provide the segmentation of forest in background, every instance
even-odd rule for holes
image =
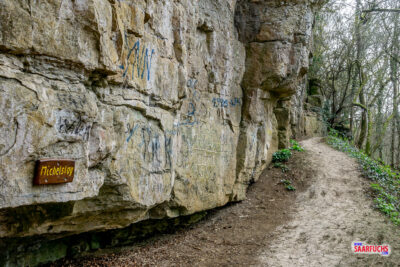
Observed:
[[[368,155],[396,169],[400,169],[400,119],[398,106],[399,102],[400,32],[400,2],[396,0],[330,0],[316,16],[314,24],[314,43],[313,62],[310,69],[309,82],[309,90],[319,90],[325,99],[322,112],[324,119],[330,128],[337,129]]]

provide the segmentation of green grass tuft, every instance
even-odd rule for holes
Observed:
[[[288,149],[281,149],[274,153],[272,158],[272,162],[287,162],[292,155],[291,151]]]
[[[283,184],[288,191],[295,191],[296,189],[292,184],[290,180],[281,180],[280,182]]]
[[[301,152],[304,151],[304,148],[300,146],[298,142],[294,140],[290,140],[290,142],[292,146],[290,149],[293,150]]]
[[[281,168],[282,172],[285,173],[291,170],[290,169],[287,165],[286,165],[280,162],[276,162],[272,165],[276,168]]]

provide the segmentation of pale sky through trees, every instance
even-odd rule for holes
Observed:
[[[341,126],[348,127],[358,147],[365,150],[376,158],[382,158],[388,163],[397,168],[400,164],[399,142],[400,128],[400,121],[398,109],[398,97],[400,73],[400,55],[399,10],[400,2],[396,0],[331,0],[322,9],[316,17],[316,21],[314,33],[314,54],[310,77],[320,81],[322,91],[325,98],[325,112],[329,113],[328,120],[331,127]]]

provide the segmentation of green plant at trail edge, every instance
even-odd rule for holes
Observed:
[[[362,151],[356,148],[349,143],[349,141],[339,135],[337,131],[331,130],[327,139],[327,143],[338,150],[346,153],[357,160],[362,168],[363,175],[375,182],[370,185],[374,193],[374,198],[375,207],[389,217],[394,224],[400,225],[400,174],[391,169],[390,166],[384,165],[381,161],[377,161],[369,157]]]
[[[294,191],[297,189],[292,185],[290,180],[286,180],[286,179],[284,180],[279,181],[283,184],[284,184],[285,188],[289,191]]]
[[[282,149],[274,153],[272,158],[272,162],[287,162],[292,155],[291,151],[288,149]]]
[[[300,146],[298,142],[294,140],[290,140],[290,142],[292,146],[290,149],[293,150],[301,152],[304,151],[304,148]]]
[[[282,172],[284,173],[290,171],[290,168],[286,165],[280,162],[275,162],[273,166],[276,168],[281,168]]]

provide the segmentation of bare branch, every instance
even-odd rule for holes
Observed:
[[[387,9],[375,8],[373,9],[363,10],[362,13],[366,13],[379,12],[391,12],[400,13],[400,9]]]
[[[357,106],[365,110],[369,110],[368,109],[365,105],[360,104],[362,103],[357,103],[356,102],[352,103],[353,106]]]

